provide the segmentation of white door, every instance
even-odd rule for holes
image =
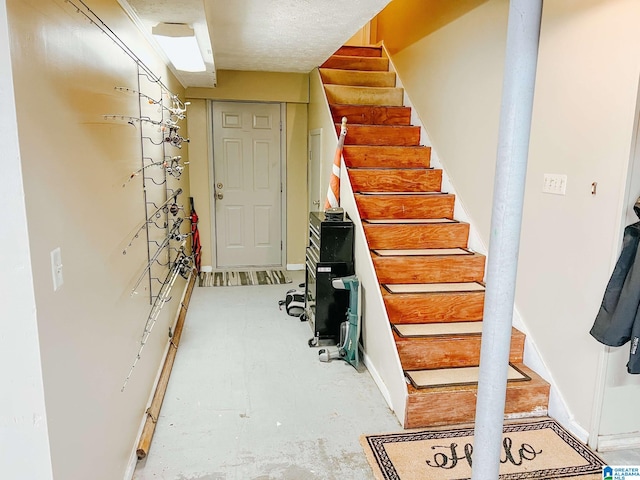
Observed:
[[[216,267],[249,267],[282,266],[281,154],[280,135],[280,104],[258,104],[223,102],[213,102],[214,184],[212,188],[215,203]]]
[[[308,189],[309,195],[308,199],[310,212],[315,211],[321,211],[324,205],[324,201],[321,206],[322,197],[321,192],[321,163],[322,129],[317,129],[310,132],[308,142],[309,148],[308,169],[307,167],[308,181]]]

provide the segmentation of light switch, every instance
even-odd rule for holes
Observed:
[[[59,247],[51,251],[51,263],[53,282],[54,291],[59,290],[63,284],[62,264],[61,255],[61,251],[60,247]]]
[[[567,175],[557,174],[544,174],[543,193],[549,193],[559,195],[565,195],[566,193]]]

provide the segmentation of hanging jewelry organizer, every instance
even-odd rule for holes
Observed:
[[[128,123],[139,129],[141,166],[125,180],[122,187],[131,185],[134,178],[141,177],[144,203],[144,218],[123,251],[124,256],[144,231],[146,240],[147,263],[138,277],[131,291],[132,296],[137,293],[137,289],[143,285],[148,287],[151,308],[140,341],[138,352],[122,387],[124,389],[142,353],[144,347],[164,304],[171,300],[170,293],[178,275],[187,278],[192,274],[194,263],[192,255],[187,255],[186,244],[191,233],[181,233],[181,227],[187,227],[185,210],[181,203],[180,195],[184,192],[178,185],[185,165],[180,154],[182,143],[190,141],[180,135],[178,122],[186,118],[186,106],[136,54],[87,5],[83,0],[64,0],[106,35],[135,63],[137,74],[136,87],[115,86],[116,91],[137,97],[137,116],[110,114],[104,115],[105,120]]]

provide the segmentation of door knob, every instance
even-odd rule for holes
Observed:
[[[319,206],[320,204],[320,200],[316,200],[312,202],[314,204],[312,205]]]
[[[218,200],[222,200],[223,198],[223,194],[222,192],[218,192],[216,193],[216,197]]]

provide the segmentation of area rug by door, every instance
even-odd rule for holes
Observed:
[[[377,480],[457,480],[470,479],[473,448],[473,425],[414,430],[401,433],[370,435],[363,435],[360,440]],[[532,421],[504,422],[500,475],[500,480],[531,479],[556,479],[601,480],[604,462],[554,420],[546,417]]]
[[[226,286],[255,285],[270,285],[291,283],[292,281],[282,270],[264,270],[262,271],[229,271],[207,272],[201,272],[199,276],[199,287]]]

